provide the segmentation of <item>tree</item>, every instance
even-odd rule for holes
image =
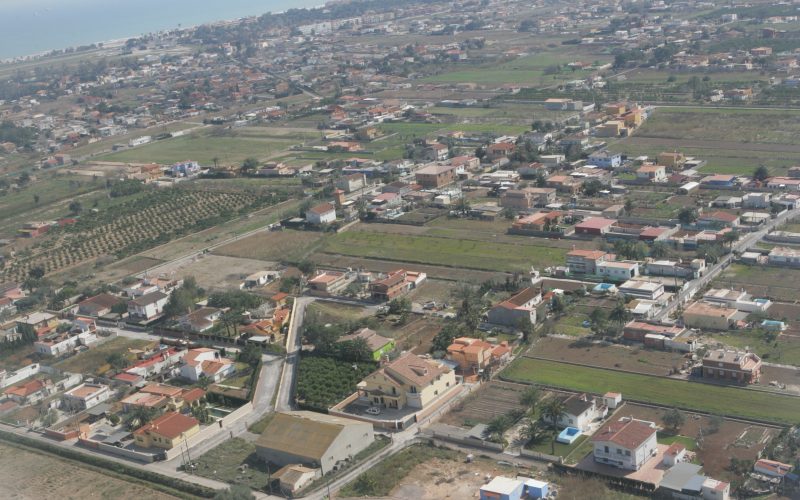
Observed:
[[[685,422],[686,419],[684,414],[676,408],[666,411],[662,417],[662,421],[669,430],[673,433],[677,433],[680,428]]]
[[[68,206],[69,211],[73,214],[77,214],[81,212],[82,210],[82,206],[80,202],[76,200],[75,200],[71,202],[70,202]]]
[[[534,327],[533,323],[528,315],[526,315],[520,319],[517,326],[522,334],[522,338],[523,342],[528,342],[534,333]]]
[[[721,427],[724,422],[724,418],[719,415],[712,415],[709,421],[709,425],[706,431],[709,434],[713,434],[719,431]]]
[[[494,418],[488,423],[484,434],[492,441],[500,442],[503,438],[503,434],[513,425],[513,421],[508,415],[502,414]]]
[[[106,357],[106,362],[113,368],[118,370],[126,368],[129,364],[128,359],[120,352],[115,352]]]
[[[753,175],[753,179],[762,182],[766,181],[770,176],[769,171],[765,165],[760,165],[754,170]]]
[[[543,441],[546,435],[545,429],[542,426],[538,420],[532,418],[527,420],[521,431],[521,436],[525,439],[527,443],[537,444]]]
[[[552,431],[551,452],[555,454],[554,444],[555,444],[556,433],[558,428],[558,422],[566,412],[566,407],[562,399],[555,397],[551,397],[541,408],[541,417],[550,424]]]
[[[398,298],[390,301],[388,305],[388,314],[400,314],[411,309],[411,301],[407,298]]]
[[[739,235],[738,231],[733,230],[727,232],[723,234],[722,240],[724,245],[730,246],[738,240],[740,235]]]
[[[699,215],[697,209],[690,207],[686,207],[681,209],[678,216],[679,221],[683,224],[686,225],[694,223],[698,219]]]
[[[38,280],[44,277],[45,273],[45,272],[44,268],[40,266],[35,266],[37,267],[32,267],[28,272],[29,277],[35,280]]]
[[[520,396],[519,403],[532,410],[538,402],[541,396],[541,390],[536,386],[529,386],[524,390]]]
[[[40,200],[40,195],[36,194],[33,195],[34,204],[37,205],[39,204]]]
[[[54,409],[50,409],[44,413],[44,414],[41,418],[41,422],[42,426],[46,427],[50,427],[55,424],[58,420],[58,412]],[[44,406],[43,409],[47,409]]]
[[[649,255],[654,258],[659,259],[663,258],[668,257],[670,251],[669,247],[667,243],[662,241],[655,241],[650,248]]]
[[[241,169],[246,172],[248,172],[257,169],[259,165],[259,161],[255,158],[249,157],[243,161]]]
[[[626,215],[630,216],[633,211],[635,207],[633,200],[629,199],[625,200],[624,209]]]
[[[442,353],[446,351],[448,346],[452,344],[459,332],[456,324],[452,323],[448,323],[435,335],[432,341],[431,352],[435,353],[438,352]]]
[[[590,179],[583,183],[583,191],[586,196],[592,197],[596,195],[604,188],[603,183],[596,179]]]
[[[564,297],[560,294],[554,294],[551,300],[551,309],[557,316],[562,314],[564,311],[566,306]]]
[[[609,315],[609,319],[619,324],[625,323],[629,320],[630,314],[623,300],[619,300],[615,306],[612,310]]]

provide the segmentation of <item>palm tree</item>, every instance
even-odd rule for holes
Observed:
[[[617,323],[622,324],[628,321],[630,314],[628,310],[625,305],[624,301],[620,300],[612,310],[609,315],[609,319]]]
[[[551,452],[555,454],[555,447],[554,449],[556,435],[558,427],[558,422],[566,412],[566,407],[563,401],[559,398],[554,396],[545,403],[541,408],[541,414],[543,419],[549,422],[552,427],[552,433]]]
[[[540,422],[534,418],[530,418],[524,425],[521,431],[521,436],[525,439],[527,443],[537,444],[543,440],[545,436],[545,433]]]

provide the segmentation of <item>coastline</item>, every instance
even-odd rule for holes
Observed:
[[[176,26],[159,30],[100,41],[88,42],[82,45],[51,48],[47,50],[13,57],[0,58],[0,66],[34,61],[46,58],[52,56],[56,57],[65,53],[53,54],[53,51],[73,49],[79,46],[97,46],[94,50],[115,49],[125,44],[129,39],[143,36],[174,32],[184,32],[191,31],[203,26],[214,26],[227,25],[241,22],[248,19],[253,19],[267,14],[278,15],[286,14],[287,10],[296,9],[292,6],[291,8],[277,11],[266,11],[261,13],[234,18],[222,19],[185,26]],[[322,3],[313,6],[297,8],[311,10],[318,10],[326,7],[326,3]]]

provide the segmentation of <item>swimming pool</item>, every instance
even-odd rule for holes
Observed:
[[[580,430],[574,427],[567,427],[559,434],[556,440],[561,443],[567,444],[571,444],[582,434]]]

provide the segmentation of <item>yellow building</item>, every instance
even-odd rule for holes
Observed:
[[[146,448],[161,448],[169,450],[179,445],[184,441],[199,431],[199,421],[193,417],[180,414],[176,412],[168,412],[133,432],[136,445]]]
[[[445,393],[457,384],[454,371],[448,367],[435,361],[423,358],[411,353],[407,353],[368,376],[358,384],[359,396],[363,399],[368,399],[372,404],[395,409],[401,409],[406,407],[423,409]]]
[[[621,136],[624,130],[626,130],[625,122],[618,120],[611,120],[598,127],[596,131],[596,137],[616,137]]]
[[[686,159],[683,153],[675,152],[663,152],[657,155],[658,164],[663,165],[670,170],[682,170],[686,161]]]
[[[712,330],[726,330],[732,327],[736,321],[737,310],[731,308],[721,307],[701,302],[696,302],[684,310],[683,315],[684,323],[687,327]]]

